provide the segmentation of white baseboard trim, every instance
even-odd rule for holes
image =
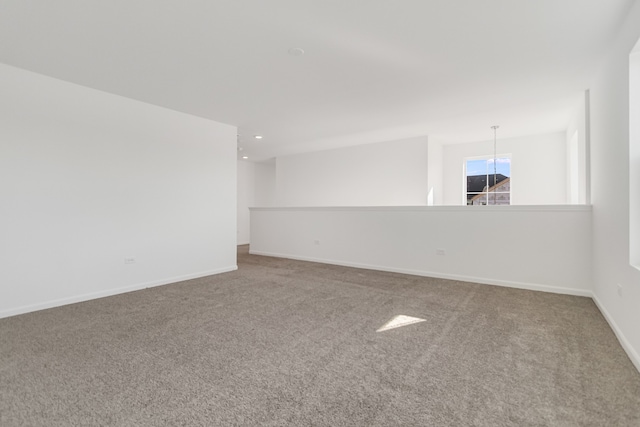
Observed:
[[[573,288],[559,287],[541,284],[507,281],[478,277],[448,274],[422,270],[407,269],[376,265],[348,262],[311,257],[251,250],[248,253],[257,255],[268,256],[314,262],[328,264],[382,271],[453,280],[521,289],[578,296],[592,297],[592,291]]]
[[[621,345],[627,354],[629,358],[639,372],[640,372],[640,356],[635,350],[629,342],[605,307],[600,301],[595,294],[592,297],[594,302],[613,331]]]
[[[101,291],[78,295],[70,297],[52,300],[40,303],[26,305],[5,310],[0,310],[0,318],[4,318],[35,311],[76,303],[115,295],[139,290],[183,281],[223,273],[238,270],[237,265],[190,274],[172,277],[154,281],[147,282]]]

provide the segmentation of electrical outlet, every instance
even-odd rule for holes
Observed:
[[[124,258],[124,263],[127,264],[132,264],[136,262],[136,261],[135,257],[128,257]]]
[[[437,248],[439,249],[436,249],[436,254],[439,255],[446,255],[446,250],[441,248]]]
[[[620,297],[624,296],[623,295],[623,288],[621,284],[617,284],[617,292]]]

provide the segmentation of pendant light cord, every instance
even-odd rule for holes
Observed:
[[[496,205],[497,199],[496,193],[497,175],[497,129],[499,128],[498,124],[491,127],[494,131],[494,164],[494,182],[493,186],[494,200],[494,205]]]

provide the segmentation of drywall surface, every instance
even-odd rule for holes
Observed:
[[[364,145],[281,157],[276,159],[276,198],[278,206],[347,206],[390,205],[427,205],[427,137],[416,138]]]
[[[237,245],[249,244],[250,232],[250,216],[249,207],[254,206],[255,194],[255,164],[244,160],[238,160],[237,171]]]
[[[566,132],[555,133],[497,140],[497,156],[511,154],[511,205],[530,205],[567,204]],[[466,181],[464,177],[464,159],[468,157],[487,156],[494,156],[494,142],[486,141],[443,145],[443,171],[444,205],[465,205],[464,186]]]
[[[428,175],[428,196],[427,205],[434,206],[443,205],[444,196],[443,193],[443,144],[430,138],[428,142],[428,167],[427,171]]]
[[[591,261],[591,208],[587,206],[477,206],[433,207],[270,208],[251,208],[251,253],[307,260],[413,274],[579,295],[591,295],[590,265]]]
[[[254,206],[265,207],[275,206],[276,200],[276,165],[275,160],[271,161],[254,163],[255,175],[255,195]]]
[[[597,301],[633,361],[640,370],[640,288],[640,271],[630,265],[630,214],[629,124],[629,55],[640,37],[640,2],[635,2],[620,30],[619,36],[610,48],[599,73],[590,89],[591,101],[591,199],[593,206],[593,252],[594,292]]]
[[[590,93],[586,91],[584,97],[581,98],[577,106],[574,114],[568,125],[566,134],[567,150],[567,163],[566,167],[567,179],[567,203],[572,204],[589,204],[588,195],[590,195],[588,186],[590,182],[588,178],[589,172],[589,164],[587,161],[587,127],[586,118],[588,113],[587,108],[587,101],[590,97]]]
[[[238,160],[238,189],[237,212],[237,245],[250,244],[250,213],[249,208],[255,206],[269,207],[275,205],[275,161],[261,162],[256,163],[243,160]]]
[[[236,263],[236,128],[83,87],[0,64],[0,201],[2,208],[0,227],[0,317],[235,269]]]
[[[629,216],[630,214],[630,263],[638,269],[640,269],[640,39],[636,44],[633,52],[630,56],[629,80],[630,84],[630,101],[629,105],[630,131],[629,145],[630,203]]]

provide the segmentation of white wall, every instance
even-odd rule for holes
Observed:
[[[0,223],[0,317],[194,277],[236,269],[236,128],[101,92],[0,64],[0,199],[2,215]],[[135,257],[136,263],[124,264],[125,257]]]
[[[630,237],[629,218],[630,199],[629,146],[629,54],[640,37],[640,2],[635,2],[615,42],[610,49],[601,69],[590,90],[591,94],[591,199],[593,206],[593,258],[594,288],[596,301],[618,335],[623,345],[640,370],[640,271],[629,264],[629,249]],[[618,284],[622,285],[621,295],[618,294]]]
[[[566,132],[559,132],[550,134],[536,135],[516,138],[500,139],[498,134],[497,147],[498,155],[511,154],[511,201],[512,205],[534,205],[563,204],[567,203],[566,146]],[[464,188],[464,158],[489,155],[494,154],[493,140],[487,141],[443,145],[443,188],[444,192],[443,205],[465,205]]]
[[[443,144],[430,138],[429,137],[428,146],[428,163],[427,167],[428,181],[428,205],[432,206],[443,205],[444,200],[443,187]]]
[[[255,187],[255,195],[254,206],[264,207],[275,206],[276,204],[276,164],[275,159],[271,161],[256,163],[254,164],[255,174],[255,179],[254,183]]]
[[[585,204],[590,203],[588,199],[590,192],[589,186],[590,182],[588,178],[589,172],[589,164],[587,161],[587,137],[588,133],[586,119],[588,114],[587,105],[587,101],[590,97],[589,91],[586,91],[584,97],[579,101],[574,114],[567,128],[566,136],[567,146],[567,162],[566,166],[567,180],[567,203],[576,204]]]
[[[629,181],[630,185],[630,260],[631,264],[640,269],[640,40],[639,40],[630,56],[630,134],[629,159],[630,177]]]
[[[255,164],[245,160],[238,160],[237,169],[237,245],[249,244],[250,235],[250,216],[249,207],[254,206],[255,200]]]
[[[276,172],[277,204],[281,206],[333,206],[426,205],[428,189],[427,184],[427,137],[409,139],[379,143],[280,157],[276,159]]]
[[[591,231],[591,208],[587,206],[469,206],[425,207],[251,208],[251,253],[429,276],[579,295],[591,295]],[[446,255],[437,255],[436,249],[443,249]]]
[[[275,160],[271,161],[254,163],[243,159],[238,161],[237,186],[238,197],[237,202],[237,245],[250,244],[250,216],[249,207],[258,206],[266,207],[275,205]]]

